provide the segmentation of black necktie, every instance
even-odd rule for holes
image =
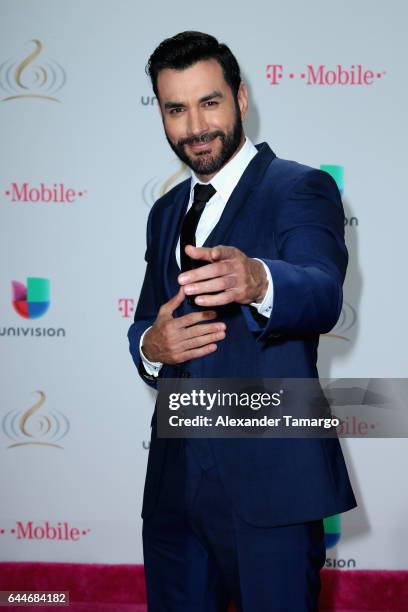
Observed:
[[[197,183],[194,188],[194,199],[192,205],[185,216],[181,230],[180,237],[180,256],[181,270],[184,271],[200,266],[199,260],[192,260],[185,252],[185,247],[187,244],[196,245],[195,238],[196,229],[200,218],[206,204],[209,200],[216,192],[215,188],[210,184],[201,184]]]

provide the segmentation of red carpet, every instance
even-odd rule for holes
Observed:
[[[110,565],[88,564],[44,563],[25,562],[27,563],[0,563],[0,590],[29,590],[70,591],[70,607],[54,606],[46,606],[50,610],[67,610],[74,612],[146,612],[143,565]],[[322,577],[321,612],[408,612],[408,571],[332,570],[323,570]],[[20,609],[38,611],[40,607],[27,606],[19,607],[0,606],[1,610],[15,610]]]

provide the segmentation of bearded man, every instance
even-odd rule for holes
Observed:
[[[129,337],[131,353],[142,379],[155,388],[159,378],[317,378],[317,350],[320,334],[327,332],[336,324],[342,305],[342,286],[348,261],[344,240],[344,213],[336,182],[325,172],[278,158],[266,143],[255,145],[244,134],[243,123],[248,111],[248,93],[235,57],[226,45],[201,32],[183,32],[163,41],[150,56],[148,68],[168,143],[177,156],[191,169],[191,177],[174,187],[153,205],[147,223],[146,274]],[[355,508],[356,504],[339,442],[337,438],[268,438],[169,439],[157,437],[157,411],[154,413],[142,513],[144,557],[149,611],[154,612],[225,612],[231,599],[239,612],[314,612],[318,609],[320,571],[325,561],[323,518]]]

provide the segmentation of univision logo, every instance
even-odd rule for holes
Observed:
[[[320,165],[320,169],[330,174],[335,181],[339,190],[341,195],[343,196],[344,190],[344,167],[340,165],[325,164]],[[349,227],[353,227],[358,226],[359,222],[358,218],[353,216],[351,217],[344,217],[344,225]]]
[[[43,278],[28,277],[26,286],[22,283],[18,281],[12,281],[12,286],[13,298],[12,303],[15,310],[21,317],[28,319],[34,319],[43,316],[48,309],[50,304],[50,286],[49,279]]]
[[[326,548],[330,548],[335,546],[339,542],[341,535],[341,528],[340,515],[336,515],[330,516],[323,519],[324,524],[325,538]]]
[[[157,104],[158,102],[157,97],[155,96],[148,95],[146,96],[142,95],[140,100],[142,105],[147,106],[152,106]]]
[[[326,164],[321,164],[320,169],[326,172],[331,175],[331,176],[335,181],[340,192],[343,196],[344,188],[344,167],[340,165]]]
[[[48,278],[32,277],[28,277],[26,285],[19,281],[12,281],[12,305],[15,312],[21,317],[30,320],[41,318],[48,310],[50,305],[50,282]],[[66,332],[64,328],[44,327],[8,327],[4,326],[0,328],[0,337],[10,336],[37,337],[66,337]]]
[[[330,516],[323,519],[325,534],[325,541],[326,549],[332,548],[336,546],[340,540],[341,536],[341,515],[337,514],[337,515]],[[325,568],[346,569],[353,569],[357,567],[357,561],[353,558],[346,558],[348,559],[326,556],[325,564]]]

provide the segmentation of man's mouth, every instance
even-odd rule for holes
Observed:
[[[193,143],[188,145],[191,150],[195,153],[199,153],[204,151],[207,150],[211,150],[211,147],[216,137],[213,137],[213,138],[207,141]]]

